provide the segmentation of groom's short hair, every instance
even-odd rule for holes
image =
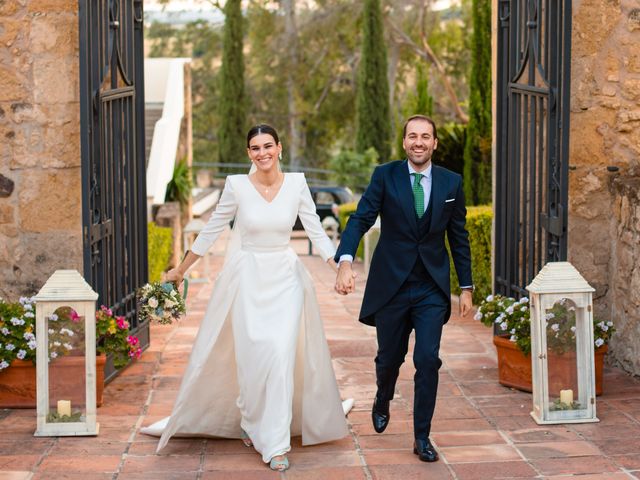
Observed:
[[[421,114],[416,114],[408,118],[405,123],[403,129],[403,138],[406,137],[406,132],[408,124],[412,121],[416,120],[420,120],[425,121],[431,124],[434,138],[437,139],[437,130],[435,122],[429,117]]]

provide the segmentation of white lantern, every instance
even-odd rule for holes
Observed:
[[[538,424],[597,422],[595,399],[594,339],[592,309],[592,294],[594,290],[569,262],[552,262],[545,265],[527,288],[531,296],[531,347],[533,402],[532,416]]]
[[[98,435],[99,425],[96,421],[96,355],[95,306],[98,296],[76,270],[58,270],[52,275],[34,298],[36,302],[36,339],[37,405],[37,429],[34,436],[75,436]]]

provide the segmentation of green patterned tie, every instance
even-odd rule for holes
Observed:
[[[421,180],[424,175],[417,173],[411,173],[414,177],[413,187],[414,203],[417,216],[420,218],[424,215],[424,192],[423,188],[421,184]]]

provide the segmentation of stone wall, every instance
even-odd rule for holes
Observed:
[[[595,288],[595,313],[599,318],[613,320],[618,331],[612,342],[610,358],[632,373],[640,374],[640,209],[638,205],[640,198],[640,6],[636,0],[573,0],[573,11],[571,109],[571,128],[569,196],[569,259]]]
[[[0,296],[11,299],[36,292],[52,272],[60,268],[72,268],[82,272],[80,139],[77,0],[0,0]]]

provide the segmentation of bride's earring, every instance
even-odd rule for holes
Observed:
[[[282,155],[282,152],[280,152],[278,156],[278,158],[281,162],[283,157]]]

